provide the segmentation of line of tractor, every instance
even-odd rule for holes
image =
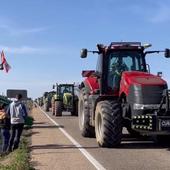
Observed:
[[[86,58],[88,53],[98,54],[98,58],[96,70],[86,70],[82,71],[83,80],[78,87],[73,84],[56,84],[51,92],[45,92],[41,98],[36,99],[37,103],[44,108],[47,112],[51,110],[52,114],[56,116],[62,116],[62,111],[69,111],[74,116],[78,116],[80,132],[85,137],[95,137],[99,146],[104,147],[115,147],[120,146],[122,138],[122,131],[123,127],[127,128],[130,134],[134,136],[144,135],[156,137],[156,141],[161,143],[170,142],[170,103],[169,99],[170,95],[168,88],[167,82],[162,78],[160,72],[156,75],[150,73],[150,66],[146,62],[146,57],[151,54],[160,53],[164,53],[165,58],[170,58],[170,49],[150,51],[146,49],[152,45],[148,44],[143,45],[139,42],[113,42],[107,46],[100,44],[97,45],[97,51],[90,51],[86,49],[81,49],[81,58]],[[77,90],[80,94],[75,94]]]
[[[37,103],[44,108],[45,111],[47,112],[51,111],[53,115],[58,116],[62,116],[62,112],[64,111],[71,112],[71,115],[74,116],[78,116],[78,97],[76,94],[76,88],[75,84],[57,84],[56,82],[56,85],[53,85],[53,90],[49,92],[44,92],[43,96],[37,99],[36,100]]]

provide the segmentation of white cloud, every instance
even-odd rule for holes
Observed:
[[[48,28],[46,27],[40,27],[36,28],[24,29],[22,29],[19,31],[22,33],[34,33],[46,31]]]
[[[1,23],[0,21],[0,30],[1,32],[5,32],[9,34],[14,36],[18,36],[30,34],[43,32],[49,29],[49,27],[42,27],[26,28],[22,28],[17,26],[13,26],[16,25],[8,22],[6,23],[5,21],[1,21],[1,20],[0,18]]]
[[[64,46],[58,45],[51,47],[40,47],[24,46],[17,46],[19,47],[14,46],[10,46],[2,45],[0,43],[0,53],[2,50],[6,53],[13,54],[32,54],[45,55],[62,56],[66,55],[69,56],[75,54],[79,52],[79,50],[73,47],[67,46],[68,47]]]
[[[0,45],[0,50],[4,50],[6,52],[14,54],[36,54],[34,53],[38,54],[36,53],[42,53],[46,51],[46,49],[37,48],[26,46],[16,47],[12,47]]]
[[[13,35],[17,36],[18,34],[18,36],[23,35],[37,33],[43,32],[47,30],[49,28],[45,27],[31,28],[25,28],[27,29],[23,28],[12,28],[8,27],[8,30],[11,35]]]

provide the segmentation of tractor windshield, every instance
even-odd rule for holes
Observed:
[[[108,83],[109,87],[114,88],[119,88],[120,78],[121,80],[121,75],[123,71],[144,71],[146,70],[144,60],[143,54],[139,51],[114,51],[116,52],[111,52],[108,57]]]
[[[61,94],[66,93],[72,93],[73,89],[73,87],[71,86],[61,86],[60,91]]]

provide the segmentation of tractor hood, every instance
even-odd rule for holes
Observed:
[[[156,76],[154,75],[149,73],[136,71],[131,72],[125,71],[127,72],[123,72],[122,77],[128,84],[146,85],[165,85],[167,84],[166,81],[161,78],[162,77]]]
[[[160,77],[149,73],[137,71],[126,71],[122,73],[122,75],[120,87],[120,93],[124,92],[125,93],[127,94],[129,90],[129,89],[132,85],[143,86],[141,87],[148,86],[146,87],[151,86],[162,86],[167,87],[167,84],[165,80],[164,80]]]

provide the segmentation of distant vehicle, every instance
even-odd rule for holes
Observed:
[[[43,97],[43,103],[44,109],[47,113],[49,111],[52,106],[51,102],[52,98],[55,93],[55,91],[52,91],[48,92],[44,92]]]
[[[52,111],[54,115],[58,116],[62,116],[62,112],[65,111],[71,112],[71,115],[76,116],[78,115],[78,98],[76,94],[75,96],[75,88],[74,84],[56,84],[56,92],[54,96],[53,94],[52,103]]]
[[[43,97],[38,97],[37,100],[38,105],[41,107],[43,106]]]

